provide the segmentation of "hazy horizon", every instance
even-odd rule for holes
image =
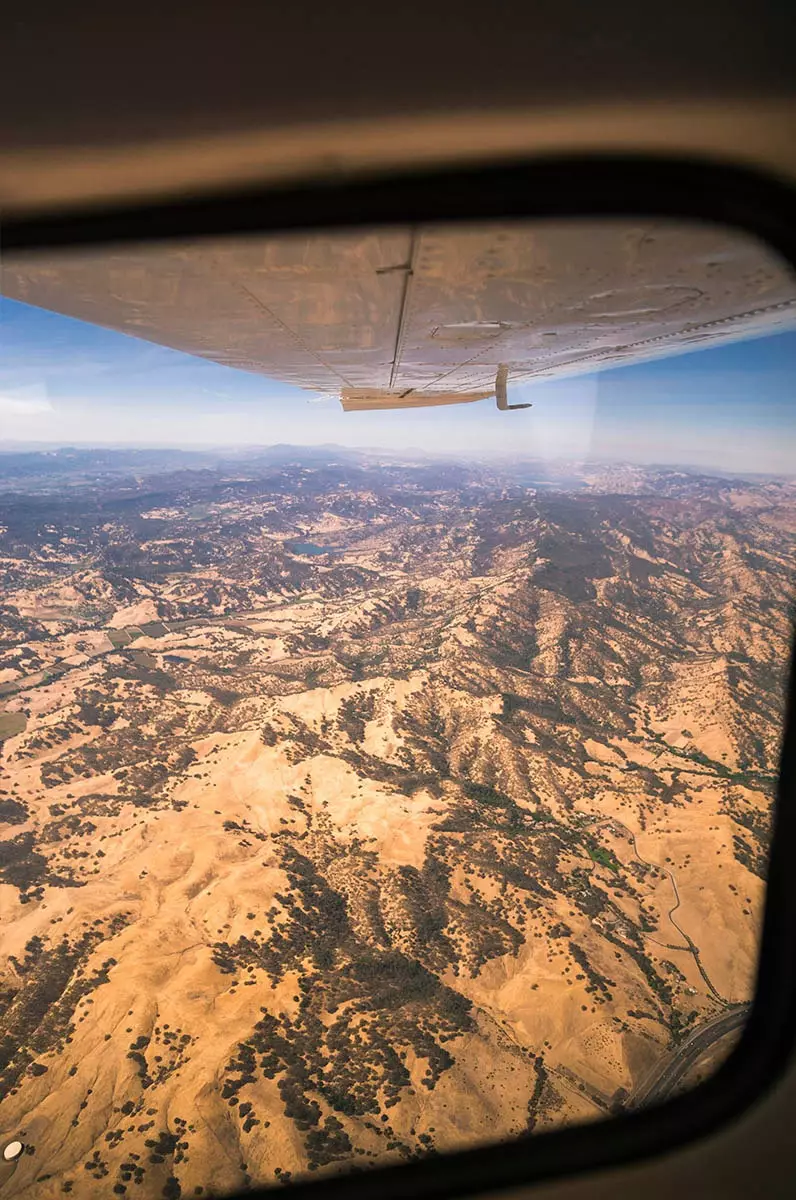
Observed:
[[[462,451],[449,452],[439,449],[432,452],[419,447],[359,446],[353,447],[338,443],[301,443],[199,444],[128,442],[121,443],[81,441],[61,442],[12,442],[0,440],[0,457],[21,454],[52,454],[65,451],[180,453],[201,455],[216,454],[222,461],[245,456],[249,458],[282,448],[292,450],[322,450],[380,456],[388,458],[451,462],[462,465],[507,466],[540,466],[555,474],[556,470],[591,470],[601,468],[636,468],[649,471],[662,470],[761,481],[769,480],[790,483],[796,480],[796,469],[787,472],[743,470],[707,463],[702,464],[668,461],[642,463],[620,458],[545,458],[513,453],[480,454]]]

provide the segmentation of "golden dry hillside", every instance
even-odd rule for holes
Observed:
[[[713,1065],[753,990],[789,643],[796,486],[626,467],[535,474],[528,464],[494,468],[285,448],[235,461],[123,452],[17,456],[0,497],[0,926],[0,1139],[22,1138],[27,1151],[5,1180],[3,1196],[35,1200],[72,1196],[187,1197],[401,1159],[599,1117],[657,1094],[656,1071],[700,1037]]]

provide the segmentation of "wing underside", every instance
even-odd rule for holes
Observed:
[[[518,222],[469,227],[433,227],[305,236],[254,237],[6,259],[0,277],[0,290],[9,297],[212,360],[323,393],[335,393],[350,411],[468,402],[495,395],[499,372],[513,384],[582,373],[792,327],[796,310],[796,289],[789,273],[752,239],[712,226],[603,220]]]

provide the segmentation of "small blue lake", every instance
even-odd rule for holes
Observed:
[[[288,542],[285,547],[291,552],[298,555],[315,556],[328,554],[341,553],[343,548],[335,546],[321,546],[308,542]]]

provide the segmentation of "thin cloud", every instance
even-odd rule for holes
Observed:
[[[45,395],[27,395],[16,393],[0,393],[0,416],[15,417],[33,417],[47,414],[51,414],[55,411],[51,402]]]

